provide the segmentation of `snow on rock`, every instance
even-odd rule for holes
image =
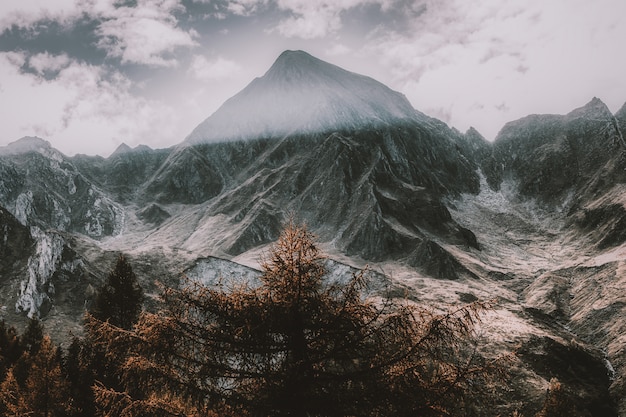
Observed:
[[[261,279],[262,271],[224,259],[215,257],[197,259],[194,264],[184,272],[186,278],[191,282],[197,282],[207,286],[221,288],[227,290],[234,287],[245,285],[251,288],[258,288],[262,283]],[[354,274],[359,273],[359,269],[353,267],[331,259],[326,259],[322,262],[326,270],[325,281],[326,285],[346,285]],[[385,275],[368,269],[366,273],[366,286],[363,290],[365,295],[384,294],[391,290],[391,282]]]
[[[248,285],[252,287],[258,287],[261,283],[260,279],[261,271],[245,266],[223,259],[215,257],[201,258],[196,261],[193,266],[185,270],[184,275],[192,282],[197,282],[207,286],[223,287],[227,288],[239,285]]]
[[[89,190],[86,203],[88,207],[83,220],[85,234],[89,236],[98,238],[107,235],[113,236],[118,235],[122,232],[125,220],[125,216],[123,208],[109,197],[105,193],[94,187]]]
[[[15,209],[14,214],[17,219],[25,226],[29,225],[29,219],[33,212],[33,194],[31,190],[20,194],[17,198],[15,204]]]
[[[31,232],[33,239],[37,241],[35,252],[28,261],[28,271],[29,275],[28,279],[22,282],[20,286],[20,290],[16,304],[16,311],[26,313],[29,318],[39,317],[43,311],[50,308],[51,304],[51,300],[49,296],[54,293],[54,287],[51,278],[58,268],[60,263],[64,245],[64,240],[59,234],[47,233],[36,227],[32,227]]]

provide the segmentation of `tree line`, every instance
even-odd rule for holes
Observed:
[[[439,314],[403,299],[364,296],[368,281],[367,269],[354,274],[341,284],[328,281],[322,255],[311,233],[304,227],[289,223],[262,263],[261,285],[209,286],[186,280],[177,288],[162,288],[162,307],[156,312],[142,311],[143,292],[128,261],[122,255],[97,293],[92,308],[85,314],[83,338],[74,338],[65,353],[53,344],[37,320],[31,321],[23,335],[0,321],[0,416],[188,416],[293,417],[481,415],[485,401],[503,380],[505,367],[499,360],[487,360],[478,354],[475,325],[488,305],[480,301]],[[558,416],[562,401],[553,395],[540,416]],[[554,380],[555,391],[561,387]]]

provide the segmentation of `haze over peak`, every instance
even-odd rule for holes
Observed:
[[[263,137],[278,137],[291,133],[315,133],[348,128],[352,129],[393,123],[402,120],[414,120],[418,115],[404,95],[394,91],[374,79],[350,72],[318,59],[303,51],[284,51],[262,77],[255,79],[239,93],[224,103],[216,112],[203,122],[188,136],[187,141],[192,143],[236,140]]]
[[[3,147],[0,147],[0,155],[20,154],[30,152],[40,152],[53,149],[49,141],[43,139],[35,136],[25,136]]]

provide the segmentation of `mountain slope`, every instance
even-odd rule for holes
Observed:
[[[0,301],[2,318],[13,321],[40,314],[59,339],[67,338],[68,328],[78,333],[83,310],[120,252],[126,254],[147,292],[150,309],[155,305],[156,281],[178,286],[183,275],[209,283],[232,277],[255,283],[259,260],[278,235],[286,218],[306,223],[333,259],[327,263],[333,280],[370,264],[376,274],[376,290],[441,310],[479,299],[499,301],[480,326],[487,341],[478,353],[488,358],[516,351],[510,366],[514,390],[502,389],[494,406],[476,412],[482,415],[511,415],[516,408],[534,416],[542,402],[549,379],[557,376],[568,389],[569,400],[586,415],[616,416],[609,392],[625,414],[626,361],[624,275],[626,261],[626,183],[623,132],[626,125],[626,105],[614,115],[597,99],[565,115],[534,115],[507,124],[492,145],[472,128],[463,134],[412,109],[406,98],[373,80],[343,70],[298,51],[286,51],[269,70],[197,127],[181,145],[159,150],[122,146],[108,158],[63,155],[39,138],[26,138],[0,150],[0,229]]]
[[[49,143],[37,138],[24,138],[0,150],[0,171],[2,178],[0,185],[0,204],[12,212],[21,223],[28,226],[38,226],[44,229],[50,228],[81,233],[95,238],[99,238],[120,233],[124,217],[122,207],[110,195],[87,178],[70,159],[51,147]]]
[[[587,199],[596,192],[602,192],[606,189],[593,189],[602,186],[594,177],[599,171],[608,169],[615,175],[619,175],[622,171],[605,165],[626,150],[626,146],[621,139],[621,132],[608,108],[599,99],[595,98],[587,104],[565,115],[533,115],[505,125],[498,135],[494,143],[494,156],[501,166],[501,170],[491,179],[496,183],[507,177],[515,178],[519,183],[519,190],[522,195],[537,198],[546,203],[556,203],[565,199],[566,194],[571,192],[582,193]],[[621,181],[626,178],[622,175],[615,179]]]

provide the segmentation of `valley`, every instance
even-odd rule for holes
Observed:
[[[108,158],[80,155],[67,157],[41,138],[23,138],[0,150],[0,300],[2,319],[23,326],[27,316],[41,317],[48,332],[60,343],[81,332],[81,319],[95,292],[120,252],[129,259],[152,304],[158,295],[158,283],[176,287],[184,276],[210,283],[220,278],[254,282],[262,255],[266,254],[289,217],[309,227],[330,259],[327,269],[337,278],[369,265],[378,294],[387,291],[440,311],[477,300],[494,301],[479,327],[485,357],[516,353],[511,363],[512,384],[493,413],[536,412],[551,378],[556,377],[572,392],[583,415],[608,416],[626,414],[626,207],[624,197],[626,178],[626,106],[613,115],[598,98],[565,115],[535,115],[507,124],[492,144],[472,129],[463,134],[411,108],[405,98],[371,79],[344,71],[299,51],[282,54],[264,77],[257,79],[194,130],[186,140],[168,150],[122,146]],[[296,102],[312,111],[287,112]],[[279,117],[297,113],[286,125]]]

